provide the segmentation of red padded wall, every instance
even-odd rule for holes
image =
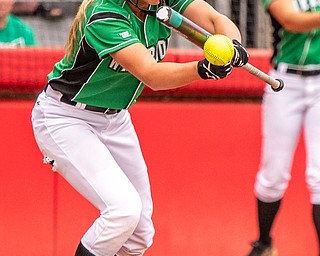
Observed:
[[[259,164],[260,134],[260,105],[248,103],[214,103],[138,102],[131,110],[133,121],[136,127],[149,170],[154,202],[154,221],[156,229],[154,244],[146,254],[148,256],[181,255],[185,256],[204,255],[245,255],[249,249],[249,242],[256,238],[257,233],[253,189],[254,177]],[[7,101],[1,100],[0,105],[1,124],[0,128],[2,136],[0,147],[1,176],[0,183],[1,200],[0,223],[0,255],[47,256],[72,256],[80,238],[87,228],[98,215],[97,211],[46,165],[42,165],[42,157],[35,143],[31,129],[30,116],[33,101]],[[280,255],[292,256],[315,255],[317,249],[315,233],[312,225],[308,193],[304,180],[305,157],[303,144],[299,143],[293,170],[293,179],[288,190],[274,231],[275,237],[275,244],[279,249]]]
[[[53,65],[63,57],[64,52],[62,48],[46,48],[39,47],[35,48],[0,49],[0,92],[19,93],[37,93],[42,90],[47,81],[47,75],[52,69]],[[153,91],[147,87],[142,94],[148,96],[165,96],[188,97],[214,97],[227,95],[229,97],[242,95],[255,97],[263,95],[264,82],[240,68],[235,68],[231,75],[227,78],[219,81],[207,80],[203,80],[192,83],[186,87],[168,91]],[[202,50],[190,49],[169,49],[164,61],[184,62],[198,60],[204,58]],[[269,50],[257,49],[248,49],[250,56],[250,63],[254,65],[263,71],[268,73],[269,67],[269,60],[271,52]]]

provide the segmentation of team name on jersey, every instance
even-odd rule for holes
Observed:
[[[109,68],[117,72],[125,72],[126,70],[118,63],[112,58],[109,65]]]
[[[148,50],[157,62],[163,60],[166,54],[167,49],[168,45],[168,40],[159,40],[157,44],[154,46],[149,47]],[[112,59],[109,65],[109,68],[117,72],[125,72],[126,70],[122,67],[113,59]]]
[[[302,11],[308,11],[316,9],[319,10],[320,6],[320,0],[296,0],[296,4],[298,8]]]
[[[159,40],[156,46],[152,46],[148,48],[148,49],[151,54],[155,59],[157,61],[159,61],[163,60],[166,54],[167,49],[168,45],[168,41],[166,40]]]

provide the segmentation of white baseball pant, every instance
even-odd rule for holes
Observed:
[[[303,131],[307,157],[306,172],[305,170],[306,179],[311,195],[311,203],[316,204],[320,204],[320,75],[304,77],[294,74],[288,74],[272,70],[269,75],[283,80],[285,84],[284,89],[279,92],[273,92],[270,88],[270,86],[266,86],[263,98],[262,113],[262,153],[261,165],[256,177],[255,188],[255,192],[258,199],[265,202],[273,202],[282,198],[291,178],[291,171],[293,158],[298,140],[302,130]]]
[[[109,115],[91,112],[68,105],[59,101],[60,96],[58,92],[50,91],[50,97],[43,92],[39,96],[32,112],[32,120],[35,137],[41,151],[48,161],[54,160],[53,169],[63,176],[73,187],[100,211],[100,215],[86,232],[81,240],[82,244],[93,254],[99,256],[110,256],[143,255],[144,251],[151,245],[154,234],[154,229],[151,217],[153,209],[148,174],[136,133],[132,124],[129,112],[124,110],[117,114]]]

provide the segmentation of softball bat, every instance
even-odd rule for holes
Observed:
[[[209,33],[209,32],[202,28],[168,6],[161,6],[156,13],[156,18],[163,24],[176,32],[180,35],[184,37],[192,43],[203,49],[205,43],[208,38],[213,35]],[[249,72],[251,74],[257,77],[271,86],[272,90],[277,92],[283,89],[285,83],[280,79],[275,79],[270,76],[247,62],[242,68]]]

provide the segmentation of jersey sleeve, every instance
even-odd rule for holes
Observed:
[[[169,6],[176,11],[182,14],[187,7],[193,0],[169,0]]]
[[[139,38],[132,28],[128,19],[124,16],[118,13],[114,12],[102,12],[96,14],[92,16],[87,25],[84,32],[87,42],[91,47],[95,49],[101,59],[111,53],[119,50],[134,43],[140,42]]]

